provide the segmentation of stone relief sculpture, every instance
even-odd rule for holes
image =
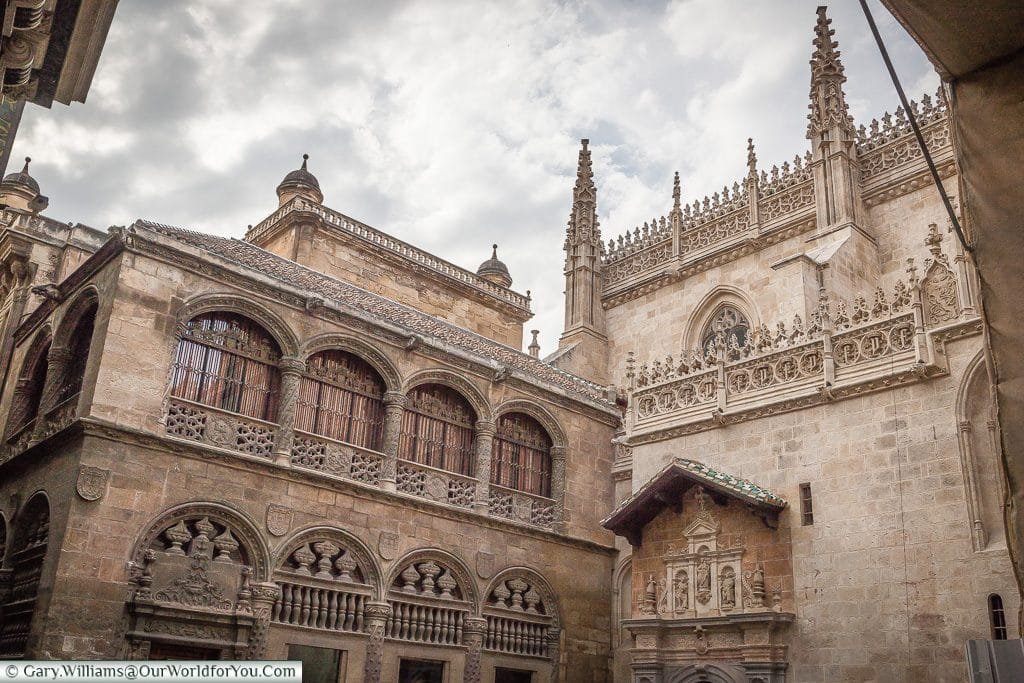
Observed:
[[[712,594],[711,589],[711,564],[708,556],[702,556],[697,565],[695,590],[696,588],[696,600],[702,604],[707,604],[710,600]]]
[[[719,582],[720,584],[720,605],[723,609],[736,607],[735,572],[731,567],[725,567],[722,571]]]
[[[678,570],[673,583],[675,611],[683,611],[689,608],[688,596],[689,580],[688,573],[684,570]]]

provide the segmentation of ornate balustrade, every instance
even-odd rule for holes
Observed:
[[[169,403],[165,420],[165,431],[171,435],[267,459],[272,457],[275,434],[277,428],[275,424],[184,400],[179,398],[172,398]]]
[[[315,214],[327,224],[412,261],[422,268],[458,281],[484,292],[520,309],[529,311],[530,301],[528,297],[490,282],[472,272],[451,263],[328,208],[296,196],[250,230],[246,236],[247,241],[254,241],[291,213],[298,212],[307,212]]]
[[[760,219],[763,224],[770,225],[783,220],[789,220],[798,212],[810,214],[814,213],[815,200],[814,195],[814,186],[811,179],[808,177],[797,184],[790,186],[781,185],[781,189],[775,192],[761,196],[758,202],[758,206]]]
[[[684,227],[680,236],[680,252],[685,255],[690,252],[714,246],[736,236],[744,234],[749,226],[749,210],[746,205],[742,205],[737,209],[704,223],[695,221],[693,227]]]
[[[303,577],[303,584],[283,581],[277,581],[282,590],[272,607],[271,621],[275,623],[330,630],[350,632],[363,632],[363,626],[365,605],[371,598],[369,591],[361,592],[348,588],[333,586],[324,580],[321,585],[307,585],[313,582],[309,577]]]
[[[604,277],[607,285],[614,285],[642,272],[651,270],[672,260],[672,240],[670,236],[646,247],[617,259],[609,261],[605,267]]]
[[[290,458],[290,463],[294,466],[318,471],[330,475],[343,477],[374,486],[379,485],[385,455],[326,437],[296,430]]]
[[[463,641],[463,627],[465,619],[470,615],[468,605],[457,603],[449,605],[412,598],[393,598],[388,599],[392,609],[385,626],[385,637],[392,639],[427,643],[441,645],[461,645]]]
[[[548,658],[548,643],[547,639],[551,620],[543,617],[530,618],[520,613],[514,615],[504,616],[485,614],[486,628],[483,643],[484,649],[497,652]]]
[[[490,487],[488,506],[490,515],[552,529],[559,516],[557,504],[555,500],[500,486],[492,483]]]
[[[397,491],[437,502],[446,503],[467,509],[472,508],[477,487],[477,482],[475,478],[462,475],[417,463],[401,460],[397,466],[396,485]]]

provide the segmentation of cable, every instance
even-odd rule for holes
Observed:
[[[924,157],[934,182],[942,199],[952,225],[963,248],[968,252],[973,252],[975,248],[967,242],[958,219],[949,200],[933,160],[925,142],[917,122],[888,54],[868,6],[866,0],[859,0],[872,33],[879,48],[882,57],[899,97],[901,104],[907,115],[908,119]]]

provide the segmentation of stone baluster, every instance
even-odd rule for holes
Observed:
[[[67,371],[67,367],[71,360],[71,351],[69,347],[63,346],[51,346],[47,359],[47,372],[37,412],[37,420],[33,434],[33,440],[39,440],[45,436],[45,416],[51,409],[55,407],[61,384]]]
[[[296,357],[285,356],[281,358],[278,366],[281,374],[280,395],[280,401],[278,415],[278,428],[276,433],[273,454],[275,463],[282,466],[290,466],[291,451],[294,441],[294,428],[297,408],[299,384],[306,364]]]
[[[364,611],[364,629],[369,635],[366,648],[363,683],[380,683],[382,674],[382,665],[386,623],[391,613],[391,605],[386,602],[367,602]]]
[[[246,655],[248,660],[260,660],[265,659],[266,647],[267,643],[266,639],[270,624],[272,608],[280,597],[281,588],[277,583],[268,583],[254,584],[251,588],[252,613],[254,621]]]
[[[475,448],[476,462],[475,475],[477,479],[477,486],[474,504],[475,510],[485,515],[488,511],[493,443],[496,432],[496,426],[494,422],[489,420],[478,420],[475,425]]]
[[[485,619],[477,617],[467,617],[463,623],[463,642],[467,647],[464,668],[463,683],[481,683],[481,654],[483,643],[483,639],[487,623]]]
[[[385,409],[383,427],[383,443],[382,450],[386,457],[382,465],[380,484],[383,489],[389,491],[396,491],[397,464],[402,422],[405,408],[408,398],[400,392],[387,391],[384,396]]]
[[[555,504],[555,530],[564,531],[565,526],[564,503],[566,476],[566,460],[567,452],[565,446],[552,446],[550,450],[551,462],[551,477],[550,492]]]
[[[561,629],[557,627],[550,627],[546,635],[548,656],[551,662],[551,666],[549,679],[550,683],[557,683],[560,679],[561,664],[560,657],[560,641]]]

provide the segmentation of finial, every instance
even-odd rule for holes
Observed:
[[[492,259],[497,259],[497,255],[496,251],[498,246],[495,242],[495,244],[492,244]]]
[[[589,142],[589,139],[585,138],[583,138],[582,140],[581,138],[581,143],[583,150],[587,150]]]
[[[28,174],[29,166],[31,159],[29,156],[26,156],[24,166],[21,173]]]
[[[539,330],[531,330],[532,339],[530,344],[528,347],[529,355],[533,357],[539,357],[540,346],[538,340]]]
[[[747,152],[748,152],[747,156],[748,174],[752,177],[756,178],[757,172],[757,159],[752,138],[748,138]]]
[[[309,156],[308,154],[304,153],[302,156],[303,161],[301,166],[301,170],[306,171],[307,169],[307,163]]]
[[[673,211],[681,211],[681,190],[679,173],[677,170],[674,174],[673,187]]]

